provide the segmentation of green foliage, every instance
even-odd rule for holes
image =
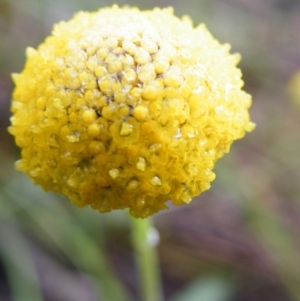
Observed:
[[[233,283],[227,278],[220,277],[216,275],[207,275],[207,276],[196,279],[169,301],[200,301],[198,300],[205,301],[226,301],[230,300],[229,298],[233,296],[234,287]]]

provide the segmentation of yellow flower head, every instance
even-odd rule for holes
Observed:
[[[253,129],[253,124],[249,118],[248,109],[251,104],[251,97],[242,90],[243,83],[240,70],[236,68],[240,55],[229,53],[230,45],[220,45],[202,24],[194,28],[189,17],[178,18],[174,16],[172,8],[144,11],[134,8],[112,6],[93,13],[81,12],[68,22],[61,22],[54,26],[53,32],[37,50],[28,47],[26,64],[22,73],[12,75],[16,86],[13,96],[11,126],[9,130],[15,137],[17,145],[22,148],[22,159],[16,163],[18,169],[28,174],[34,181],[45,189],[67,195],[74,204],[80,207],[88,205],[102,212],[129,207],[131,215],[144,218],[166,208],[166,201],[171,200],[176,205],[189,203],[193,197],[208,189],[215,176],[212,170],[217,159],[229,150],[231,143]]]
[[[300,69],[294,73],[288,83],[287,90],[289,91],[287,91],[291,99],[295,104],[300,105]]]

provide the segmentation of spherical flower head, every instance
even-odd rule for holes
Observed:
[[[15,137],[17,145],[22,149],[22,159],[16,163],[17,168],[27,174],[46,190],[51,190],[68,196],[75,205],[82,207],[88,205],[102,212],[118,209],[128,208],[133,216],[144,218],[167,208],[166,201],[171,200],[175,205],[188,204],[193,197],[208,189],[215,176],[213,170],[216,160],[228,152],[233,141],[243,137],[246,131],[251,131],[254,127],[247,112],[251,104],[251,97],[241,89],[243,85],[240,70],[235,67],[240,58],[238,54],[229,54],[230,46],[221,44],[214,39],[203,24],[194,28],[190,19],[186,16],[180,19],[174,16],[172,8],[144,11],[134,8],[112,6],[93,13],[81,12],[68,22],[61,22],[54,26],[52,34],[37,49],[27,48],[27,63],[22,73],[13,75],[16,87],[13,93],[11,126],[9,130]]]

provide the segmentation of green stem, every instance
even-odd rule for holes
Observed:
[[[138,267],[140,286],[141,293],[143,301],[163,301],[163,296],[162,292],[161,281],[158,258],[156,250],[156,247],[158,240],[156,229],[152,226],[152,222],[150,218],[144,219],[138,219],[131,216],[132,226],[132,240],[136,255],[136,262]]]

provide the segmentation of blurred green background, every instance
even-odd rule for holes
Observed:
[[[125,212],[116,212],[102,215],[89,209],[77,209],[61,196],[44,192],[33,184],[26,176],[14,170],[14,163],[19,157],[19,152],[7,130],[10,114],[9,109],[13,84],[10,77],[11,72],[20,72],[24,66],[26,46],[36,47],[50,33],[53,23],[68,19],[79,10],[94,10],[114,3],[136,5],[143,9],[173,6],[178,17],[187,14],[193,18],[195,25],[203,21],[215,37],[223,43],[231,43],[233,52],[242,53],[241,67],[245,83],[245,90],[253,96],[251,115],[258,128],[233,144],[231,152],[217,163],[216,170],[217,178],[209,191],[204,193],[189,205],[163,212],[154,217],[155,224],[161,236],[159,252],[166,301],[277,301],[300,300],[300,109],[288,98],[287,87],[290,78],[300,66],[300,0],[143,0],[139,1],[81,0],[0,0],[0,301],[107,301],[138,300],[137,287],[138,278],[134,264],[134,256],[130,240],[130,229]]]

